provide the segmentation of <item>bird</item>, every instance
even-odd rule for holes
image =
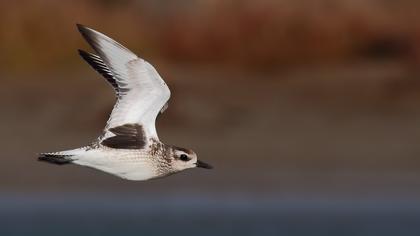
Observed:
[[[79,55],[111,85],[116,95],[116,102],[104,129],[101,135],[89,145],[82,147],[64,151],[39,153],[38,160],[58,165],[73,164],[93,168],[127,180],[141,181],[164,177],[188,169],[197,167],[208,169],[213,169],[211,165],[197,159],[197,155],[193,150],[165,144],[159,140],[155,125],[157,116],[163,113],[168,107],[168,103],[171,93],[169,88],[153,66],[113,39],[95,30],[80,24],[75,24],[83,37],[96,53],[87,52],[79,49]]]

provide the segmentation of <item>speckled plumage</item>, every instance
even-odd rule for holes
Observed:
[[[163,177],[176,172],[172,167],[172,160],[171,155],[173,155],[172,147],[164,144],[156,140],[151,139],[148,141],[149,145],[142,149],[118,149],[107,147],[96,142],[88,147],[83,155],[80,155],[71,157],[73,163],[101,170],[120,177],[131,180],[143,180],[153,178]],[[129,170],[135,169],[137,170],[133,172]]]

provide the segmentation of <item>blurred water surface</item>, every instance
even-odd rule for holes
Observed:
[[[380,235],[384,236],[399,235],[415,236],[420,234],[420,201],[416,199],[391,199],[378,201],[374,199],[325,198],[279,197],[254,197],[232,196],[228,198],[217,196],[184,195],[160,196],[140,196],[134,195],[121,197],[116,194],[89,194],[85,193],[64,195],[60,194],[3,194],[0,198],[0,235],[7,235],[110,235],[273,235],[303,236],[308,235],[353,235],[365,236]]]

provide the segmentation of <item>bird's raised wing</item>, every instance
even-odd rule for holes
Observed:
[[[146,139],[153,138],[158,140],[158,137],[155,126],[155,121],[159,112],[165,110],[170,96],[170,90],[153,66],[146,61],[138,57],[132,52],[117,42],[105,35],[92,29],[81,25],[77,25],[78,29],[86,40],[92,47],[98,55],[87,53],[79,50],[81,55],[90,65],[107,79],[114,88],[117,94],[117,101],[108,121],[100,141],[116,136],[115,128],[130,124],[136,124],[137,130],[140,126]]]

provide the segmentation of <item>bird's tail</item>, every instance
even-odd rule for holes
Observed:
[[[82,148],[81,148],[69,150],[59,152],[41,153],[39,154],[38,159],[40,161],[45,161],[54,164],[62,165],[65,164],[69,164],[73,162],[77,156],[86,152],[86,148],[84,147]]]

